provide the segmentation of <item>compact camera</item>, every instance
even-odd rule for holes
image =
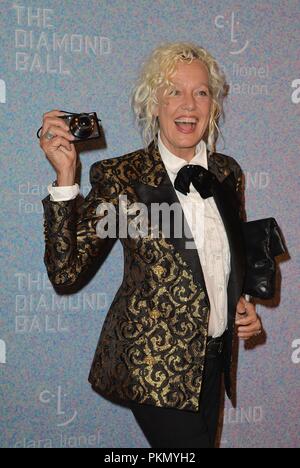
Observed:
[[[81,141],[93,139],[96,139],[100,137],[100,126],[98,122],[102,122],[98,118],[96,113],[78,113],[80,114],[73,113],[69,113],[59,117],[65,120],[71,132],[76,139],[72,141]]]

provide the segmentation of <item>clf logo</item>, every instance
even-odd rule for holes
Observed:
[[[65,407],[68,406],[68,400],[67,398],[68,394],[63,392],[62,386],[58,386],[57,390],[53,394],[51,391],[47,390],[42,391],[39,396],[39,401],[44,405],[50,405],[55,407],[56,413],[59,420],[57,427],[65,427],[70,425],[76,418],[78,414],[76,410],[69,409],[65,410]]]
[[[234,46],[234,50],[230,51],[230,54],[235,55],[239,55],[243,53],[248,47],[251,41],[247,40],[240,41],[241,25],[237,18],[237,15],[234,11],[229,18],[223,15],[219,15],[215,17],[215,26],[219,29],[228,30],[230,33],[230,43]]]

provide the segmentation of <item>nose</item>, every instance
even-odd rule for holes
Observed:
[[[191,111],[195,109],[195,100],[194,95],[189,93],[185,93],[184,96],[183,103],[182,101],[182,106],[181,106],[183,110],[186,110]]]

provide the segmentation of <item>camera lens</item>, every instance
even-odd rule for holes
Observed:
[[[95,123],[94,119],[89,116],[85,114],[78,114],[71,119],[69,124],[70,130],[73,135],[78,138],[88,138],[93,133],[95,125]]]

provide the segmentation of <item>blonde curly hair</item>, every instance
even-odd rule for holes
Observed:
[[[146,149],[153,139],[157,144],[157,135],[159,128],[158,118],[153,115],[153,107],[157,102],[157,90],[162,86],[171,84],[170,78],[175,71],[178,61],[184,61],[190,63],[196,58],[206,65],[209,78],[209,89],[212,100],[211,112],[208,126],[203,137],[207,144],[209,150],[215,151],[216,143],[220,131],[218,125],[219,118],[224,115],[223,106],[223,99],[228,93],[228,86],[224,75],[221,71],[215,59],[207,50],[193,43],[177,42],[163,44],[155,49],[143,66],[138,80],[133,89],[131,104],[136,120],[141,131],[143,140]]]

